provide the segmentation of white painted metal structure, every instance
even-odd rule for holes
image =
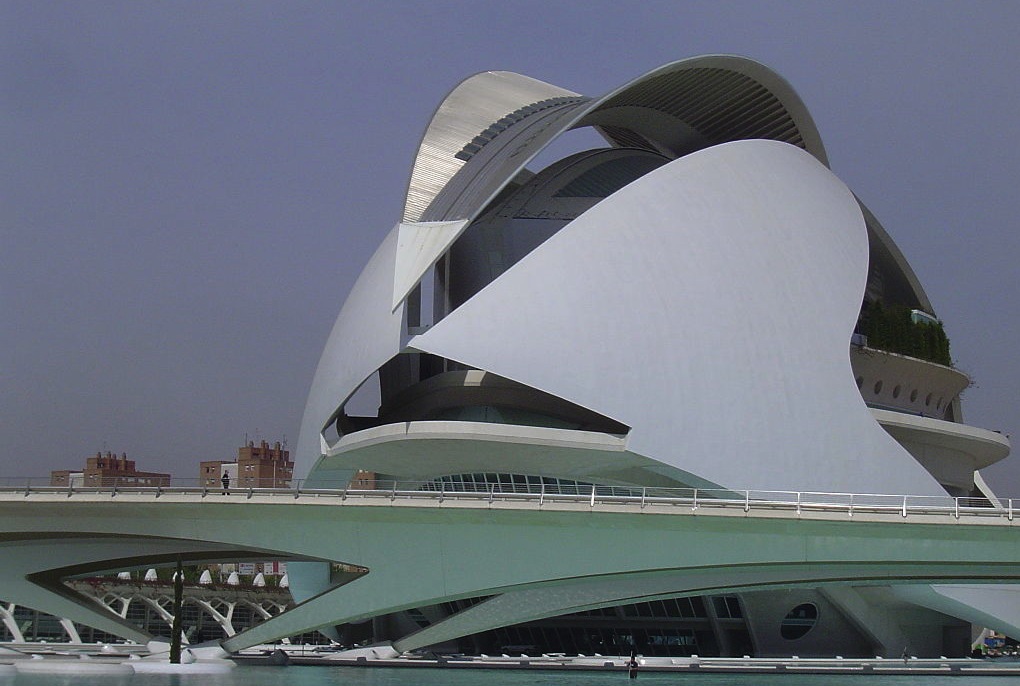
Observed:
[[[173,585],[133,581],[128,573],[123,573],[127,578],[118,577],[117,581],[92,579],[86,580],[70,580],[66,583],[76,592],[109,610],[127,621],[132,614],[146,616],[146,606],[155,618],[167,625],[162,631],[139,620],[142,628],[156,635],[166,633],[173,620]],[[238,633],[238,626],[242,629],[283,612],[291,602],[285,593],[260,591],[254,592],[249,589],[190,588],[185,589],[184,604],[195,606],[218,627],[223,637],[230,637]],[[13,603],[0,606],[0,617],[13,643],[25,643],[27,638],[15,616],[17,608]],[[66,618],[59,618],[59,624],[69,644],[80,644],[84,641],[72,621]],[[184,642],[193,642],[188,639],[189,630],[198,629],[203,622],[201,615],[197,624],[185,624]],[[255,620],[245,617],[239,621],[235,614],[237,607],[243,607]],[[210,576],[208,581],[198,581],[203,585],[211,585]],[[203,576],[209,575],[209,570],[204,570]]]

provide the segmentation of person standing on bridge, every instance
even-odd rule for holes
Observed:
[[[221,478],[222,488],[222,494],[229,494],[230,478],[228,472],[224,471]]]

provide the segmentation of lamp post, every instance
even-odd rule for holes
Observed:
[[[183,586],[184,582],[182,562],[180,557],[178,557],[174,579],[174,594],[170,652],[169,659],[172,664],[180,664],[181,660],[182,626],[183,602]]]

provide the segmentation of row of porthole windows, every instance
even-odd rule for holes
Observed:
[[[879,395],[882,391],[884,385],[882,380],[877,380],[872,387],[875,395]],[[898,384],[892,389],[892,397],[898,400],[902,393],[902,385]],[[934,399],[934,394],[930,392],[926,395],[924,402],[925,407],[931,407]],[[919,390],[915,388],[910,392],[909,401],[914,404],[917,400],[919,395]],[[939,397],[935,404],[935,409],[938,411],[942,410],[944,403],[944,397]],[[856,378],[856,383],[859,389],[863,391],[864,379],[861,375]]]

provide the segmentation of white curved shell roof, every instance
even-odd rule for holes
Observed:
[[[339,405],[355,392],[359,386],[383,364],[401,350],[404,310],[392,308],[392,293],[399,226],[393,229],[377,250],[357,280],[334,325],[318,365],[306,405],[296,451],[296,463],[306,471],[324,450],[320,437],[323,426]]]
[[[868,242],[862,214],[851,192],[821,164],[793,146],[769,141],[742,141],[709,148],[675,161],[639,179],[589,210],[424,334],[409,342],[414,348],[484,369],[567,399],[629,425],[628,449],[725,487],[864,492],[940,492],[938,485],[875,421],[856,390],[846,347],[858,312],[868,264]]]
[[[497,472],[600,484],[713,486],[729,489],[944,495],[943,483],[967,491],[974,467],[1004,456],[1009,441],[950,422],[878,410],[888,434],[859,393],[847,348],[866,293],[895,294],[894,304],[931,311],[927,296],[904,258],[876,219],[830,171],[820,136],[804,104],[782,78],[754,60],[713,54],[666,64],[594,100],[515,73],[487,72],[466,79],[445,98],[427,127],[412,169],[402,215],[359,278],[338,317],[313,380],[295,456],[298,475],[344,482],[362,467],[401,479],[434,479]],[[615,151],[596,148],[532,171],[526,166],[566,131],[591,126]],[[378,372],[381,400],[378,418],[348,416],[346,402],[363,382]],[[295,565],[298,600],[329,587],[329,568]],[[425,311],[421,285],[434,288],[434,321],[409,327],[409,312]],[[345,435],[327,446],[323,431],[332,420]],[[938,455],[918,455],[914,445],[935,445]],[[500,376],[499,394],[483,379]]]
[[[760,63],[737,56],[711,55],[675,61],[647,73],[599,98],[589,99],[545,83],[507,72],[485,72],[465,80],[444,100],[425,133],[411,176],[403,221],[471,219],[517,175],[547,144],[569,129],[596,125],[613,145],[645,146],[678,156],[702,147],[738,139],[761,138],[780,140],[805,149],[827,165],[825,149],[806,107],[784,79]],[[493,124],[503,132],[499,117],[508,117],[514,124],[511,135],[481,137],[478,150],[470,148],[471,141]],[[469,148],[471,157],[461,159],[456,152]]]
[[[400,353],[419,350],[518,381],[630,426],[627,450],[657,461],[689,479],[736,488],[938,492],[938,484],[873,420],[855,387],[846,351],[868,272],[868,235],[857,199],[830,172],[819,134],[802,102],[783,79],[757,62],[733,56],[705,56],[666,64],[597,99],[508,72],[488,72],[466,79],[444,100],[427,128],[413,168],[402,219],[375,254],[344,305],[322,357],[307,404],[296,456],[300,473],[327,451],[319,433],[363,381]],[[564,131],[591,125],[614,147],[638,147],[673,161],[602,200],[408,345],[405,298],[496,197],[524,179],[525,166]],[[906,264],[879,226],[875,233],[896,263]]]
[[[490,70],[470,77],[457,86],[444,100],[435,113],[423,137],[412,171],[403,217],[406,222],[418,221],[427,206],[464,164],[465,160],[457,157],[457,153],[482,131],[505,115],[537,102],[554,98],[577,97],[576,93],[516,73]]]

